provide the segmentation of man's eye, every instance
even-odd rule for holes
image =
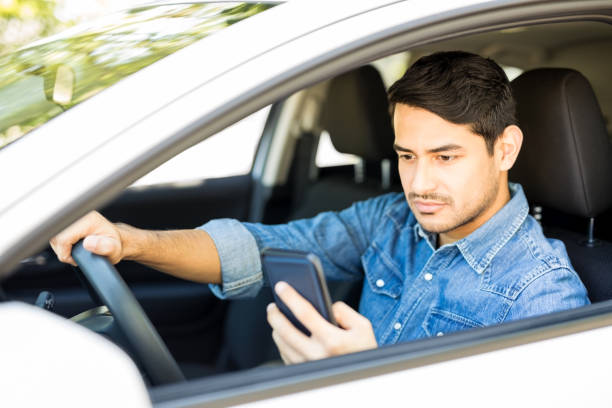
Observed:
[[[447,162],[452,160],[456,157],[455,156],[449,155],[439,155],[438,158],[440,161]]]
[[[399,156],[401,160],[409,161],[413,159],[414,157],[414,155],[408,154],[404,154]]]

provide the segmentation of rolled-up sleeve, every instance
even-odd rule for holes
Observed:
[[[330,211],[322,213],[313,218],[293,221],[286,224],[268,225],[253,223],[244,223],[231,219],[222,219],[210,221],[199,228],[207,232],[215,243],[221,263],[222,285],[209,285],[214,294],[222,298],[254,297],[264,284],[260,253],[263,248],[279,248],[310,252],[320,258],[326,278],[334,280],[349,280],[362,278],[363,274],[361,256],[369,244],[375,230],[379,228],[382,216],[389,205],[404,198],[400,193],[393,193],[356,203],[341,212]]]
[[[259,249],[253,235],[239,221],[232,219],[217,219],[209,222],[199,227],[210,235],[216,247],[220,259],[222,275],[222,285],[213,284],[209,285],[214,294],[222,299],[248,297],[255,296],[263,285],[263,277]]]

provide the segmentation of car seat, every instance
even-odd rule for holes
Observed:
[[[548,237],[560,239],[565,243],[572,264],[586,286],[591,301],[596,302],[612,298],[612,243],[594,238],[596,218],[612,206],[612,152],[603,116],[593,91],[587,79],[576,70],[556,68],[544,68],[525,72],[512,82],[513,91],[517,102],[517,118],[524,135],[523,145],[516,163],[510,172],[510,180],[521,183],[534,214],[540,220]]]
[[[319,172],[316,178],[311,179],[309,168],[314,165],[315,147],[319,136],[312,133],[303,133],[297,146],[290,181],[293,185],[293,208],[285,221],[315,216],[322,211],[339,210],[349,207],[353,202],[366,199],[393,190],[400,190],[393,147],[394,137],[389,113],[387,96],[384,84],[378,71],[373,66],[364,66],[333,78],[330,82],[317,128],[327,131],[336,150],[361,157],[363,161],[352,172]],[[226,369],[241,369],[255,367],[268,361],[281,359],[271,337],[271,330],[266,319],[266,305],[274,300],[269,287],[264,287],[254,299],[231,300],[227,312],[224,333],[224,344],[218,365]],[[361,290],[361,281],[349,282],[328,282],[332,299],[341,299],[357,309]]]
[[[375,67],[367,65],[333,78],[330,82],[318,127],[328,132],[334,148],[339,152],[357,156],[362,160],[349,172],[342,172],[337,169],[320,169],[317,177],[307,183],[297,183],[303,185],[300,199],[288,219],[296,219],[314,216],[320,212],[330,210],[339,210],[349,207],[352,203],[385,193],[391,190],[400,190],[396,155],[393,148],[394,136],[385,87],[381,77]]]

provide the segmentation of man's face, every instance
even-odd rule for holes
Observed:
[[[394,114],[395,146],[399,159],[399,172],[404,192],[410,207],[418,221],[425,230],[437,233],[446,234],[456,240],[472,232],[494,214],[492,207],[499,195],[500,171],[494,156],[489,154],[483,137],[472,132],[469,125],[457,125],[443,119],[430,111],[397,103]]]

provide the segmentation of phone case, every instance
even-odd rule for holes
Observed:
[[[295,289],[316,308],[321,315],[332,324],[337,325],[331,311],[331,302],[320,261],[314,254],[298,251],[294,251],[270,248],[262,250],[262,264],[265,276],[272,290],[275,302],[283,314],[300,330],[310,337],[310,331],[302,325],[273,290],[275,284],[280,281],[285,281]]]

